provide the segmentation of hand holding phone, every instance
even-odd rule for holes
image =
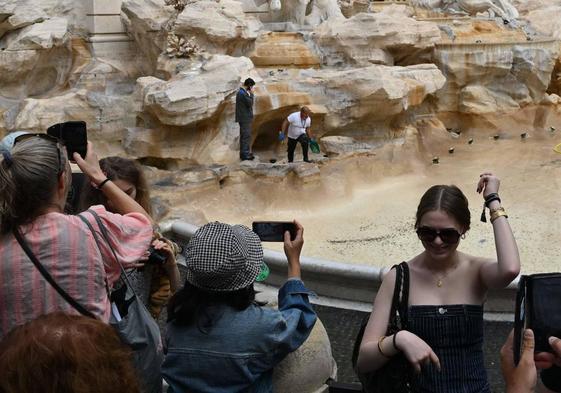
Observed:
[[[300,258],[301,252],[304,244],[303,233],[304,229],[298,221],[294,220],[294,224],[296,227],[296,235],[294,239],[290,238],[289,232],[285,232],[284,243],[284,251],[287,258],[288,264],[288,278],[301,278]]]
[[[47,134],[57,138],[63,142],[67,150],[67,155],[69,160],[74,161],[73,154],[76,151],[82,158],[86,158],[87,148],[87,129],[85,121],[68,121],[66,122],[60,123],[50,126],[47,130]]]
[[[515,364],[518,364],[522,350],[523,333],[525,329],[532,329],[535,337],[535,352],[539,352],[544,353],[548,352],[552,355],[555,351],[549,343],[550,336],[561,337],[561,273],[539,273],[541,274],[525,275],[520,277],[516,299],[514,331],[514,343],[513,347]]]
[[[252,223],[252,230],[257,234],[261,241],[266,242],[284,242],[284,234],[287,230],[290,234],[290,239],[293,240],[296,238],[297,230],[296,224],[292,222],[286,221],[258,221]]]

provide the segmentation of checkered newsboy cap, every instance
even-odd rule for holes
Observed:
[[[255,282],[257,277],[265,266],[263,256],[263,249],[259,237],[250,229],[242,225],[230,225],[218,222],[213,222],[200,227],[195,233],[186,247],[184,252],[187,266],[186,280],[192,285],[201,289],[212,291],[234,291],[247,287]]]

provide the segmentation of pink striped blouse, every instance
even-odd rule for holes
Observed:
[[[120,269],[111,251],[100,233],[97,234],[101,244],[101,250],[88,227],[79,217],[57,213],[49,213],[39,217],[30,225],[21,228],[22,234],[37,258],[60,286],[80,304],[104,321],[109,321],[110,307],[105,286],[105,279],[111,287],[119,277]],[[11,232],[0,239],[0,339],[13,328],[46,313],[61,311],[78,314],[43,277],[27,256]],[[149,247],[152,236],[151,222],[143,214],[135,213],[121,215],[108,212],[102,205],[90,208],[97,213],[106,227],[113,247],[121,263],[126,267],[136,262]],[[81,213],[95,229],[100,232],[93,216],[88,213]]]

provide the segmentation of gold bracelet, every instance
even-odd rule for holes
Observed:
[[[496,209],[490,210],[490,222],[492,223],[497,219],[502,216],[503,216],[506,218],[508,218],[508,216],[503,207],[501,207]]]
[[[381,345],[383,341],[386,337],[387,336],[381,336],[378,341],[378,349],[379,351],[382,355],[383,356],[387,358],[390,358],[390,356],[386,355],[382,350]]]

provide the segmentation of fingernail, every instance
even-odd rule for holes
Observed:
[[[552,345],[557,339],[558,341],[558,338],[554,336],[550,336],[548,339],[549,344]]]
[[[527,328],[524,332],[524,337],[527,338],[532,338],[532,334],[530,330],[528,329]]]

